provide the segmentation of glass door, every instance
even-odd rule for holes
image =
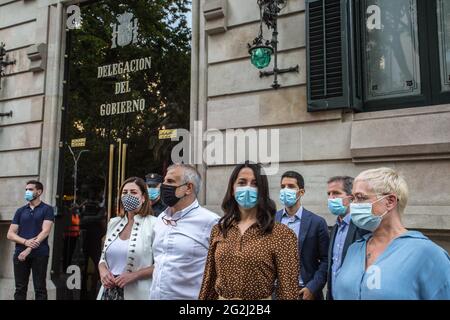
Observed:
[[[189,128],[190,100],[190,1],[169,1],[157,2],[149,0],[125,1],[109,0],[90,2],[80,7],[81,20],[77,28],[66,31],[66,58],[64,108],[60,157],[58,192],[59,202],[55,230],[54,253],[52,271],[53,279],[58,287],[58,299],[94,299],[98,288],[98,272],[97,267],[107,223],[116,213],[119,199],[118,194],[121,183],[130,176],[144,177],[148,173],[164,174],[167,167],[171,164],[170,155],[175,142],[159,139],[159,130]],[[66,282],[71,274],[66,271],[71,267],[81,271],[81,288],[69,289]]]

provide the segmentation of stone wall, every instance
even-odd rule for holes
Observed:
[[[425,230],[432,237],[438,237],[431,231],[439,229],[439,241],[449,249],[447,241],[450,237],[450,142],[450,105],[445,105],[362,113],[356,114],[350,111],[337,110],[309,113],[306,107],[305,14],[304,0],[289,0],[279,19],[279,68],[300,64],[299,73],[289,73],[280,76],[281,89],[275,90],[271,89],[272,77],[260,79],[258,70],[250,64],[247,45],[258,34],[259,22],[259,13],[256,1],[229,0],[225,1],[201,0],[200,28],[198,36],[199,45],[198,92],[197,120],[203,120],[206,129],[217,129],[222,131],[239,128],[251,128],[260,129],[275,128],[280,130],[280,173],[269,178],[272,198],[278,202],[278,186],[281,173],[286,170],[297,170],[304,176],[306,187],[304,206],[324,217],[331,227],[335,220],[326,209],[326,181],[331,176],[344,174],[354,176],[365,169],[383,166],[392,167],[404,175],[410,188],[409,204],[404,216],[404,222],[408,228]],[[230,163],[201,167],[205,180],[205,201],[208,207],[219,212],[227,181],[233,167]],[[204,13],[214,9],[223,13],[212,18]]]
[[[0,101],[0,113],[8,113],[12,110],[12,117],[0,117],[0,183],[1,187],[0,198],[0,249],[5,258],[0,264],[0,299],[12,299],[14,291],[14,284],[12,266],[12,253],[15,246],[5,238],[10,222],[17,208],[25,204],[23,199],[25,182],[31,179],[37,179],[44,183],[44,193],[43,200],[54,206],[57,174],[57,162],[60,121],[62,79],[61,74],[62,27],[62,6],[55,5],[56,1],[20,0],[0,0],[0,41],[5,43],[7,61],[16,60],[16,64],[7,66],[4,71],[5,75],[1,78]],[[49,282],[49,298],[55,298],[54,286]],[[34,294],[30,290],[29,297]]]

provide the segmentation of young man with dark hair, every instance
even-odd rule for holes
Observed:
[[[300,173],[293,171],[287,171],[282,175],[281,180],[280,201],[285,207],[276,213],[276,221],[280,222],[286,225],[296,233],[298,240],[298,247],[300,258],[300,277],[299,282],[301,290],[300,295],[303,300],[311,300],[318,299],[323,300],[323,295],[322,291],[326,283],[327,277],[329,235],[326,221],[321,217],[303,208],[301,199],[305,192],[304,179]]]
[[[25,193],[24,197],[28,204],[18,209],[15,214],[7,234],[7,238],[16,243],[16,247],[13,259],[16,290],[15,289],[14,300],[26,300],[30,271],[33,275],[33,282],[36,300],[47,300],[46,280],[46,276],[49,254],[48,236],[50,233],[54,220],[54,213],[52,207],[42,202],[40,198],[43,192],[43,185],[39,181],[31,180],[26,183]]]

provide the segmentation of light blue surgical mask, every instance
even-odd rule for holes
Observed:
[[[336,198],[332,199],[328,199],[328,208],[331,214],[338,216],[345,216],[348,207],[343,205],[343,199],[341,198]]]
[[[373,232],[379,227],[383,218],[388,212],[388,211],[379,216],[372,214],[372,208],[373,204],[385,198],[385,196],[377,200],[372,203],[350,203],[350,211],[352,222],[359,228]]]
[[[248,186],[243,186],[245,187],[236,187],[236,189],[234,195],[235,199],[239,205],[241,207],[247,209],[254,208],[256,205],[258,201],[258,192],[257,188],[252,187]]]
[[[25,192],[24,199],[29,202],[34,200],[35,199],[37,198],[34,195],[33,191],[29,190],[26,190]]]
[[[151,201],[153,201],[157,199],[160,195],[160,189],[158,188],[147,188],[148,190],[148,194]]]
[[[280,190],[280,193],[279,198],[282,204],[287,207],[291,207],[295,205],[300,198],[300,197],[301,196],[297,197],[297,190],[295,189],[284,188]]]

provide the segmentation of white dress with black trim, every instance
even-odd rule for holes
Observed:
[[[134,218],[131,235],[128,241],[127,254],[125,264],[125,272],[134,272],[153,265],[153,257],[152,246],[154,238],[154,228],[157,217],[151,216],[142,217],[137,214]],[[106,253],[111,245],[118,237],[129,221],[126,215],[123,217],[116,217],[111,219],[108,224],[106,237],[99,264],[103,262],[111,270],[108,259],[109,255]],[[124,300],[145,300],[149,299],[149,293],[152,282],[152,278],[138,280],[129,284],[124,287]],[[98,293],[97,300],[101,299],[104,289],[102,285]]]

